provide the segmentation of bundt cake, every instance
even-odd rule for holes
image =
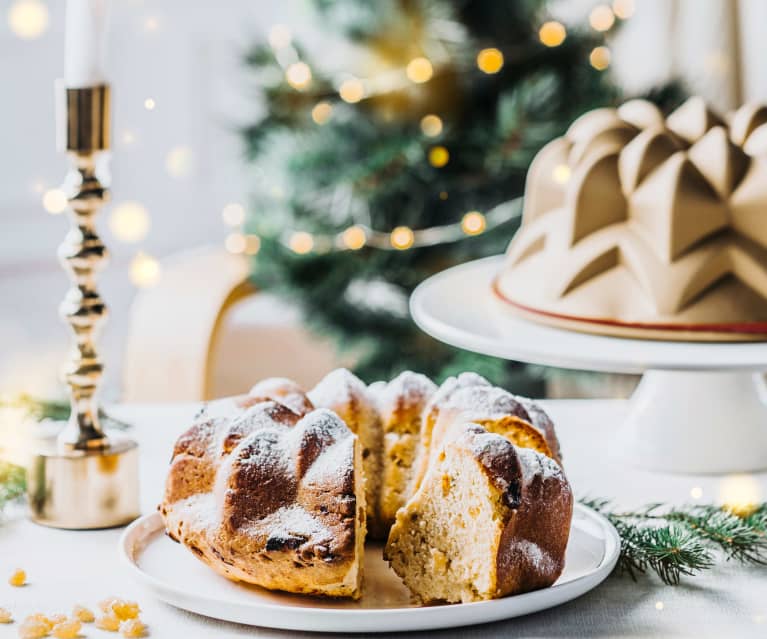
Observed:
[[[692,98],[666,118],[649,102],[634,100],[616,109],[596,109],[576,120],[564,136],[549,143],[537,155],[528,172],[522,225],[508,248],[506,260],[492,287],[503,306],[532,320],[587,332],[643,338],[691,340],[765,340],[767,331],[767,105],[746,105],[725,120],[709,109],[701,98]]]
[[[535,451],[516,447],[504,437],[487,431],[477,424],[461,424],[451,433],[416,493],[397,514],[384,553],[392,568],[421,602],[470,602],[530,591],[553,584],[563,570],[573,504],[572,493],[560,467],[553,459]]]
[[[274,378],[260,382],[236,402],[240,412],[225,417],[201,417],[176,443],[160,509],[168,535],[191,549],[203,561],[225,577],[288,592],[360,597],[364,537],[389,539],[385,550],[392,567],[421,601],[465,601],[495,597],[552,584],[562,570],[573,500],[561,469],[559,447],[550,418],[530,400],[516,397],[470,372],[449,379],[438,388],[428,377],[407,371],[388,382],[368,386],[347,370],[333,371],[307,394],[291,380]],[[476,574],[465,573],[474,564]]]
[[[163,502],[160,507],[168,536],[190,548],[200,559],[225,577],[269,588],[293,592],[337,596],[360,597],[365,533],[365,502],[360,441],[334,413],[324,408],[312,411],[301,417],[282,404],[262,401],[235,417],[199,421],[178,440],[174,449]]]

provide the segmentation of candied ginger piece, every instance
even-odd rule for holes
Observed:
[[[10,611],[4,608],[0,607],[0,623],[5,624],[12,623],[13,619],[12,615]]]
[[[96,627],[105,630],[113,632],[118,632],[120,625],[120,619],[113,613],[108,613],[96,619],[95,624]]]
[[[138,603],[126,600],[116,599],[112,601],[110,608],[113,613],[121,620],[125,620],[137,618],[139,616],[140,610]]]
[[[125,638],[134,637],[144,637],[146,633],[146,626],[139,618],[132,618],[122,622],[120,626],[120,632]]]
[[[40,639],[48,636],[50,629],[47,623],[38,619],[28,618],[19,626],[18,632],[20,639]]]
[[[92,623],[95,619],[94,613],[88,608],[84,606],[78,604],[73,607],[72,613],[72,617],[78,620],[83,623]]]
[[[25,585],[26,583],[27,576],[25,571],[21,569],[18,569],[13,572],[8,581],[11,586],[20,587]]]
[[[58,623],[53,627],[52,632],[53,636],[58,639],[75,639],[80,636],[80,632],[82,625],[80,621],[76,619],[68,619],[70,620],[65,620]]]

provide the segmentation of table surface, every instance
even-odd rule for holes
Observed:
[[[503,622],[420,634],[427,637],[654,637],[767,637],[767,568],[724,564],[702,576],[686,579],[681,586],[668,587],[649,576],[635,582],[625,576],[612,575],[601,586],[577,600],[551,610]],[[35,525],[22,516],[13,516],[0,525],[0,576],[9,575],[16,566],[26,569],[29,583],[25,588],[11,588],[4,577],[0,581],[0,606],[10,609],[18,620],[33,612],[68,612],[74,603],[92,605],[109,595],[139,600],[152,637],[191,639],[217,637],[293,637],[313,634],[256,628],[221,622],[176,609],[155,599],[131,578],[118,559],[117,543],[122,530],[86,531],[60,531]],[[697,494],[701,501],[718,500],[734,479],[714,476],[673,476],[625,468],[607,457],[607,441],[627,409],[624,401],[567,400],[544,403],[558,427],[566,469],[577,496],[611,497],[626,508],[653,501],[692,502]],[[161,494],[164,475],[175,437],[189,425],[200,404],[122,405],[111,412],[134,425],[132,432],[141,445],[142,511],[153,512]],[[736,486],[752,484],[764,496],[767,492],[767,473],[736,479]],[[85,628],[87,637],[118,637],[90,625]],[[0,627],[0,638],[17,637],[17,624]]]

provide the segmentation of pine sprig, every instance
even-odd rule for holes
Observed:
[[[26,488],[26,475],[23,468],[6,462],[0,462],[0,514],[9,503],[19,499],[24,495]]]
[[[26,393],[11,397],[0,397],[0,409],[21,409],[31,419],[38,422],[47,419],[57,421],[66,421],[69,417],[71,408],[69,401],[34,398]],[[126,430],[130,428],[130,424],[115,418],[107,413],[103,409],[99,409],[99,416],[105,428],[121,430]]]
[[[637,575],[652,572],[659,576],[664,583],[672,585],[678,584],[682,576],[693,576],[714,566],[718,556],[744,564],[767,565],[767,502],[739,514],[718,505],[687,505],[679,507],[669,507],[662,504],[653,504],[635,511],[614,511],[606,499],[583,499],[581,503],[603,514],[615,527],[621,539],[621,548],[618,568],[636,580]]]

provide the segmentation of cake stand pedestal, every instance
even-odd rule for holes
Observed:
[[[421,329],[439,340],[464,349],[506,359],[572,369],[624,373],[644,373],[641,382],[633,395],[627,419],[616,427],[615,437],[610,444],[611,454],[643,469],[680,473],[726,473],[755,471],[767,468],[767,391],[762,373],[767,370],[767,343],[706,343],[659,341],[606,337],[549,327],[520,318],[492,293],[491,281],[502,265],[502,255],[459,265],[427,279],[415,290],[410,302],[412,315]]]

